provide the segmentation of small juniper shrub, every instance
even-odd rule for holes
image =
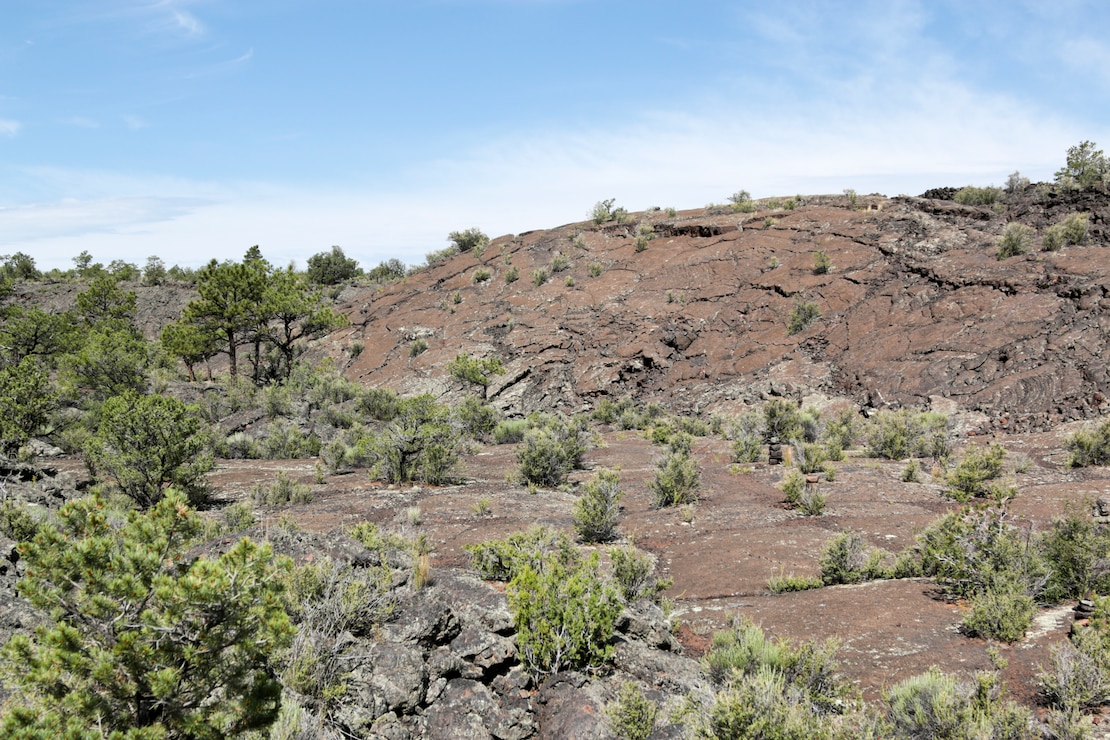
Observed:
[[[829,273],[832,267],[828,254],[823,251],[816,251],[814,254],[814,265],[813,270],[814,274],[820,275]]]
[[[820,315],[820,311],[816,303],[812,301],[808,301],[799,299],[795,303],[791,311],[788,326],[788,334],[793,335],[801,332],[813,323]]]
[[[800,502],[802,497],[805,492],[806,484],[805,476],[797,470],[789,470],[779,485],[779,489],[783,492],[786,503],[792,506],[796,506]]]
[[[1005,451],[1001,445],[992,444],[987,447],[976,446],[968,448],[956,466],[946,477],[945,496],[963,503],[974,497],[985,497],[993,493],[995,486],[987,484],[1001,476]]]
[[[950,451],[948,436],[948,419],[944,415],[932,412],[914,412],[904,409],[894,411],[881,411],[871,419],[866,432],[869,456],[895,460],[903,460],[910,457],[932,457],[936,459],[946,458]]]
[[[647,740],[654,731],[660,707],[646,697],[641,687],[635,681],[626,681],[621,683],[615,699],[606,705],[605,712],[611,730],[617,737],[628,740]]]

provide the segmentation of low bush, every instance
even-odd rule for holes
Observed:
[[[1035,608],[1034,599],[1025,592],[1025,584],[1012,578],[999,578],[983,592],[971,597],[969,610],[962,620],[961,625],[966,634],[1009,643],[1016,642],[1022,638],[1032,623]]]
[[[509,581],[526,567],[539,571],[545,561],[558,561],[568,565],[577,557],[570,539],[566,534],[547,527],[535,526],[526,531],[513,534],[502,540],[491,540],[464,547],[470,556],[472,565],[482,578],[488,580]]]
[[[1070,467],[1104,466],[1110,463],[1110,418],[1092,430],[1079,430],[1066,441],[1065,446],[1069,453],[1068,463]]]
[[[568,420],[557,417],[547,417],[541,424],[528,429],[517,452],[518,467],[522,480],[532,485],[554,487],[563,484],[570,472],[581,465],[583,455],[589,446],[589,435],[583,419]]]
[[[733,420],[724,434],[732,441],[731,449],[733,462],[740,463],[756,462],[762,453],[763,437],[763,416],[754,412],[748,412]]]
[[[827,585],[859,583],[870,580],[890,577],[890,573],[881,566],[885,554],[881,549],[869,547],[861,533],[843,533],[834,538],[825,548],[819,562],[822,582]]]
[[[994,740],[1023,740],[1034,736],[1030,712],[1012,702],[1002,700],[997,674],[985,671],[977,673],[973,684],[963,683],[934,667],[924,674],[909,678],[892,687],[885,695],[892,737],[916,740],[990,738]]]
[[[1097,526],[1085,512],[1071,511],[1066,516],[1055,519],[1049,529],[1040,536],[1037,546],[1050,570],[1049,580],[1040,598],[1047,603],[1056,603],[1070,599],[1080,598],[1089,593],[1110,593],[1110,529],[1103,526]]]
[[[483,441],[490,440],[499,424],[499,412],[490,405],[473,396],[466,396],[460,404],[452,409],[452,415],[458,424],[463,434],[471,439]]]
[[[818,516],[822,514],[825,508],[827,501],[827,497],[814,488],[807,487],[801,496],[797,504],[797,509],[803,514],[807,516]]]
[[[779,574],[768,579],[767,586],[768,591],[774,594],[793,592],[815,589],[821,587],[825,584],[822,579],[818,577],[797,576],[793,574]]]
[[[296,483],[283,471],[279,471],[276,482],[268,486],[261,483],[256,484],[252,490],[252,499],[255,504],[266,505],[304,504],[312,501],[312,492],[308,486]]]
[[[999,201],[1003,194],[1002,188],[993,186],[983,187],[978,187],[969,185],[961,189],[955,193],[953,200],[958,203],[965,205],[972,205],[976,206],[987,205],[991,205]]]
[[[1025,254],[1029,251],[1029,247],[1033,240],[1034,230],[1027,226],[1017,223],[1011,223],[1006,226],[998,245],[997,259],[1001,260],[1015,256]]]
[[[784,443],[805,441],[805,430],[801,412],[797,403],[783,398],[774,398],[763,405],[762,412],[764,421],[763,428],[763,441],[768,443],[775,439]]]
[[[504,444],[513,444],[521,441],[529,427],[528,422],[523,419],[513,419],[500,421],[495,427],[492,434],[494,443],[499,445]]]
[[[657,461],[655,473],[648,485],[653,495],[653,505],[658,508],[697,502],[700,483],[700,471],[697,464],[690,456],[689,452],[673,450]]]
[[[672,579],[656,579],[654,575],[657,559],[650,554],[641,552],[631,545],[610,548],[609,552],[614,580],[624,600],[629,604],[642,599],[657,599],[661,593],[673,584]]]
[[[1001,445],[992,444],[986,447],[978,446],[968,448],[956,466],[946,477],[946,487],[944,492],[946,496],[960,502],[966,502],[974,497],[984,497],[991,493],[988,482],[999,478],[1002,473],[1002,467],[1005,451]]]
[[[813,273],[819,275],[826,274],[832,269],[831,261],[827,253],[823,251],[817,251],[813,253],[814,257],[814,262]]]
[[[585,560],[574,558],[568,562],[554,557],[538,563],[539,570],[527,563],[509,582],[506,593],[516,629],[516,641],[520,659],[533,675],[553,674],[570,668],[595,672],[611,659],[614,649],[611,642],[616,620],[622,609],[619,594],[601,577],[598,554],[594,552]]]
[[[1071,213],[1056,224],[1047,228],[1042,238],[1042,246],[1045,251],[1056,251],[1066,246],[1077,245],[1085,243],[1089,232],[1089,213]]]
[[[792,506],[797,505],[805,492],[806,484],[805,476],[796,470],[788,471],[779,485],[779,489],[783,492],[786,503]]]
[[[619,472],[609,470],[601,470],[589,481],[584,484],[584,491],[575,503],[573,513],[575,531],[582,542],[591,543],[609,542],[617,537],[617,524],[620,512],[620,502],[623,496],[620,486]]]
[[[801,472],[809,474],[822,472],[825,464],[829,458],[826,448],[821,443],[801,443],[794,446],[795,452],[795,460]]]
[[[626,740],[647,740],[654,730],[659,709],[657,705],[645,696],[643,691],[636,682],[626,681],[621,684],[615,699],[607,705],[605,711],[611,729],[615,735]]]
[[[939,459],[947,456],[949,452],[948,431],[948,420],[944,415],[931,412],[913,412],[902,409],[897,411],[881,411],[870,420],[866,432],[869,456],[895,460],[901,460],[911,457],[933,457]]]
[[[453,231],[448,236],[448,240],[452,243],[455,250],[460,253],[471,251],[475,251],[480,255],[481,251],[489,244],[489,237],[477,228],[471,228],[463,231]]]
[[[813,301],[797,300],[792,308],[788,323],[788,334],[793,335],[801,332],[809,326],[820,317],[820,310],[817,304]]]

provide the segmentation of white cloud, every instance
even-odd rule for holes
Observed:
[[[21,128],[20,122],[9,119],[0,119],[0,135],[9,137],[13,137],[17,135]]]
[[[147,121],[139,116],[131,115],[123,115],[123,123],[131,130],[140,130],[148,127],[149,125]]]
[[[66,122],[70,125],[81,128],[94,129],[99,127],[99,122],[91,118],[80,116],[75,116],[68,119]]]

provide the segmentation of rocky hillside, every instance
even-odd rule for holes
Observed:
[[[582,409],[601,397],[630,395],[690,411],[723,408],[775,394],[821,393],[849,398],[862,406],[926,406],[939,395],[1007,430],[1046,429],[1059,422],[1098,415],[1110,395],[1110,265],[1107,228],[1110,200],[1103,192],[1056,193],[1032,185],[993,207],[957,205],[950,189],[930,192],[943,198],[818,196],[788,210],[776,201],[757,201],[754,212],[740,213],[723,206],[678,212],[657,210],[632,215],[628,222],[584,223],[496,238],[482,253],[464,252],[383,289],[348,290],[343,297],[354,326],[329,338],[331,352],[345,357],[344,348],[361,341],[365,348],[349,366],[347,375],[372,385],[440,393],[457,390],[444,367],[458,352],[501,357],[509,370],[490,387],[489,398],[506,410]],[[1043,252],[1045,230],[1074,211],[1091,214],[1087,243]],[[996,259],[1001,234],[1012,221],[1036,230],[1028,254]],[[789,334],[792,310],[811,301],[821,315],[804,330]],[[816,252],[828,255],[828,272],[815,269]],[[636,240],[646,224],[655,238]]]

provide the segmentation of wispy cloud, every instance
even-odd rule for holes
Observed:
[[[17,121],[9,119],[0,119],[0,135],[9,137],[10,138],[16,136],[22,128],[21,123]]]
[[[203,23],[193,14],[186,9],[187,0],[161,0],[153,3],[145,3],[141,8],[144,13],[148,15],[148,29],[157,31],[168,32],[187,37],[197,37],[205,34],[207,29]]]
[[[66,120],[66,124],[80,128],[92,129],[99,128],[100,125],[98,121],[84,116],[74,116]]]
[[[123,123],[131,130],[140,130],[148,127],[149,123],[144,119],[135,115],[123,115]]]

